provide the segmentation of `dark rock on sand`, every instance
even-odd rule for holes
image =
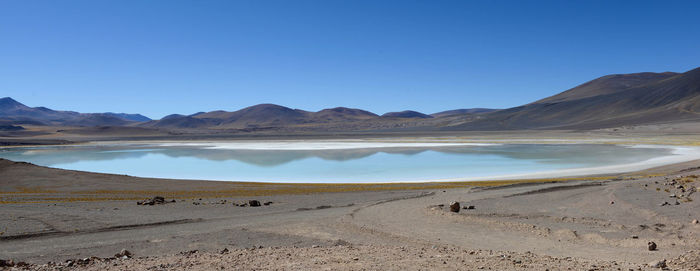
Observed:
[[[4,260],[0,259],[0,267],[12,267],[14,266],[14,262],[11,260]]]
[[[122,249],[119,253],[115,254],[115,257],[118,258],[122,258],[126,257],[127,258],[131,258],[133,254],[129,251],[125,249]]]
[[[249,206],[253,207],[257,207],[261,206],[261,203],[257,200],[249,200],[248,203]]]
[[[166,202],[164,197],[158,196],[156,196],[150,199],[146,199],[142,201],[138,201],[137,204],[138,205],[148,205],[165,204]],[[169,202],[175,202],[173,201],[175,200],[171,201]]]
[[[648,242],[648,250],[651,251],[655,251],[657,248],[657,244],[654,242]]]
[[[463,209],[471,209],[469,210],[474,209],[475,209],[475,206],[471,205],[467,205],[469,206],[464,206]]]
[[[459,202],[454,202],[450,203],[450,211],[453,212],[459,212],[460,210],[460,206]]]
[[[270,201],[266,201],[268,202],[264,202],[263,205],[268,206],[272,204],[274,202]]]
[[[663,260],[655,261],[648,263],[648,266],[652,268],[663,268],[667,267],[666,261],[664,258]]]

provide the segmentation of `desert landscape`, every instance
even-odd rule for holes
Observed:
[[[223,182],[146,178],[51,168],[18,161],[0,160],[1,187],[0,262],[5,269],[60,270],[210,270],[214,269],[261,270],[294,269],[455,270],[521,270],[649,270],[653,269],[694,270],[700,268],[699,182],[700,165],[692,150],[689,156],[659,165],[646,162],[622,172],[564,170],[551,176],[463,181],[372,183],[295,183]],[[640,74],[603,77],[538,102],[513,109],[421,115],[378,116],[359,110],[336,109],[314,113],[264,105],[229,113],[225,112],[169,117],[159,120],[127,119],[124,114],[85,114],[28,107],[10,98],[0,99],[0,111],[7,124],[1,134],[5,155],[20,150],[35,152],[55,145],[65,149],[126,143],[134,144],[191,145],[251,146],[265,148],[354,144],[359,141],[375,147],[394,144],[406,148],[412,144],[523,144],[532,146],[558,144],[697,146],[700,142],[695,113],[685,105],[691,97],[698,97],[698,69],[680,74]],[[671,91],[688,94],[651,106],[611,120],[592,113],[586,120],[576,105],[599,99],[617,101],[642,93],[647,96],[651,87],[664,89],[663,98]],[[539,113],[542,104],[555,105],[571,102],[554,122],[531,124],[558,129],[511,130],[503,120],[526,116],[530,122],[553,112]],[[483,123],[500,123],[505,126],[477,131]],[[595,112],[600,101],[580,107]],[[318,119],[326,112],[335,112],[324,121]],[[627,82],[630,77],[642,87]],[[82,122],[82,118],[100,122]]]
[[[0,1],[0,56],[0,270],[620,270],[700,270],[700,129],[699,4],[694,1],[653,2],[435,1],[186,1],[35,1]]]
[[[146,179],[124,176],[68,171],[3,160],[0,165],[3,178],[1,244],[5,266],[41,270],[75,269],[96,270],[186,269],[191,270],[234,269],[437,269],[441,270],[464,269],[514,270],[518,269],[647,270],[662,266],[676,270],[696,270],[700,264],[697,184],[700,173],[696,161],[612,176],[479,182],[371,184],[289,184],[243,183]]]

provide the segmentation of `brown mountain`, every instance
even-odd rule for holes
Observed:
[[[200,128],[205,127],[222,129],[227,128],[239,129],[246,128],[271,127],[285,127],[308,124],[341,123],[357,121],[370,120],[379,117],[375,114],[364,110],[341,107],[326,109],[316,112],[312,112],[271,104],[260,104],[232,112],[226,111],[216,111],[199,113],[188,116],[178,115],[173,115],[158,121],[153,121],[143,124],[143,126],[150,127],[175,128]]]
[[[9,97],[0,98],[0,120],[5,123],[40,125],[55,125],[78,126],[121,126],[130,124],[136,122],[135,120],[151,120],[144,116],[136,114],[110,113],[81,113],[70,111],[58,111],[43,107],[29,107]]]
[[[382,115],[381,117],[386,118],[417,118],[421,119],[432,118],[434,117],[432,116],[415,111],[407,110],[399,112],[389,112]]]
[[[371,112],[359,109],[348,108],[344,107],[335,107],[337,108],[325,109],[312,114],[316,121],[325,122],[331,122],[341,120],[363,120],[372,119],[378,117],[378,115]]]
[[[226,111],[201,112],[191,115],[171,115],[159,120],[134,122],[146,118],[140,115],[107,113],[84,114],[68,111],[57,111],[42,107],[28,107],[10,98],[0,98],[0,125],[59,125],[82,126],[135,126],[170,129],[216,129],[275,130],[283,128],[287,131],[387,131],[476,130],[531,129],[590,129],[680,121],[700,121],[700,68],[683,73],[642,73],[609,75],[595,79],[553,96],[521,106],[502,110],[484,109],[463,109],[451,110],[428,115],[414,111],[391,112],[380,116],[365,110],[341,107],[332,108],[313,112],[271,104],[260,104],[232,112]]]
[[[430,115],[437,118],[444,117],[460,115],[465,115],[469,114],[471,115],[489,113],[497,110],[499,109],[477,108],[471,108],[467,109],[459,109],[444,111],[432,114]]]
[[[644,73],[624,75],[615,75],[602,77],[556,95],[526,105],[485,114],[480,119],[447,127],[453,130],[490,130],[513,129],[591,129],[631,125],[693,120],[700,120],[700,68],[680,74],[670,73]]]
[[[622,74],[617,74],[604,76],[585,83],[558,94],[535,102],[536,103],[554,103],[575,100],[590,97],[615,93],[620,91],[669,78],[679,74],[678,73],[668,72],[661,73],[643,72],[644,73]]]

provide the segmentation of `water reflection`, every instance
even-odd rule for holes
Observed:
[[[465,156],[475,157],[489,155],[521,160],[533,160],[540,163],[561,164],[578,164],[583,166],[594,165],[617,164],[639,161],[670,154],[671,149],[655,148],[629,148],[611,145],[546,145],[509,144],[505,145],[481,146],[417,147],[316,150],[247,150],[213,149],[200,146],[155,147],[151,145],[89,146],[49,147],[8,149],[0,151],[0,157],[16,161],[24,161],[46,166],[75,163],[85,161],[98,161],[132,159],[137,159],[150,155],[159,154],[174,158],[194,158],[212,161],[227,161],[234,160],[260,167],[274,167],[309,158],[318,158],[329,161],[348,161],[362,159],[381,153],[408,156],[412,156],[431,151],[451,156],[455,159]]]

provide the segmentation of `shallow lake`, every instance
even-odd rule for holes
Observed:
[[[546,177],[618,172],[659,164],[674,162],[681,156],[676,149],[669,147],[626,146],[599,144],[501,144],[330,142],[287,141],[257,142],[176,143],[154,143],[33,147],[0,149],[0,158],[29,162],[40,165],[66,169],[147,177],[232,181],[291,182],[390,182],[495,179],[534,176]]]

